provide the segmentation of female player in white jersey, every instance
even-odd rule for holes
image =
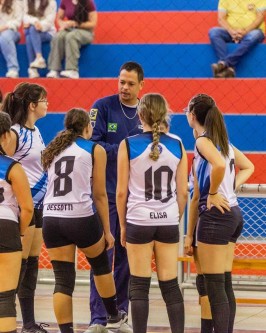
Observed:
[[[45,146],[39,130],[35,125],[36,121],[42,117],[46,116],[48,103],[46,90],[41,85],[26,83],[21,83],[16,87],[14,91],[7,94],[2,107],[3,111],[9,114],[12,122],[11,135],[11,140],[8,145],[2,144],[2,147],[6,154],[12,157],[21,163],[28,177],[34,204],[34,214],[29,227],[26,231],[22,241],[23,246],[21,272],[18,293],[23,321],[22,333],[44,333],[46,332],[41,325],[37,325],[35,321],[34,310],[34,296],[37,282],[38,266],[38,258],[42,244],[42,204],[46,188],[46,177],[41,164],[41,154]]]
[[[195,147],[193,165],[194,184],[193,195],[190,207],[189,225],[188,230],[189,234],[186,240],[186,251],[188,252],[192,243],[193,231],[198,220],[197,237],[197,249],[198,257],[207,288],[207,292],[210,303],[215,333],[233,332],[233,328],[236,306],[232,284],[231,275],[235,244],[241,232],[243,225],[242,214],[238,205],[235,189],[245,182],[254,171],[254,166],[245,156],[229,142],[223,117],[212,98],[205,94],[198,94],[190,100],[186,112],[189,125],[198,133]],[[235,166],[240,170],[236,175]]]
[[[20,272],[22,247],[20,237],[22,237],[31,220],[33,212],[33,204],[28,179],[21,165],[13,159],[4,155],[0,151],[0,273],[0,332],[4,332],[16,333],[16,319],[15,296],[17,286]],[[11,135],[10,136],[11,119],[6,113],[0,112],[0,144],[9,144]]]
[[[44,239],[52,264],[55,276],[54,309],[61,333],[73,333],[72,295],[75,283],[75,252],[77,246],[85,255],[93,270],[96,286],[109,316],[107,320],[107,329],[118,329],[127,319],[127,314],[117,311],[116,298],[116,292],[113,278],[106,251],[114,246],[114,239],[110,231],[107,196],[105,182],[106,152],[101,146],[89,140],[92,134],[92,129],[88,113],[81,109],[71,109],[65,117],[65,130],[59,133],[43,152],[43,165],[48,174],[47,191],[44,202],[44,220],[43,231]]]
[[[176,262],[178,254],[179,230],[179,222],[185,209],[187,197],[187,156],[180,139],[159,131],[160,125],[167,117],[168,107],[164,98],[159,94],[147,94],[141,98],[138,108],[138,113],[145,133],[130,137],[121,142],[118,155],[118,170],[117,205],[121,230],[121,244],[127,248],[130,270],[129,298],[131,302],[133,333],[145,333],[147,329],[147,324],[149,308],[149,302],[148,297],[152,271],[151,264],[153,252],[155,256],[159,284],[163,298],[166,304],[170,325],[172,333],[184,333],[184,309],[183,298],[178,285],[177,276],[177,266]]]

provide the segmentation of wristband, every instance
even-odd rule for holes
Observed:
[[[215,195],[219,192],[211,193],[209,192],[208,194],[211,195]]]

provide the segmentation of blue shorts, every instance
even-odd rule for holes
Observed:
[[[126,242],[133,244],[146,244],[151,242],[156,241],[164,243],[179,243],[179,225],[157,226],[145,226],[128,223],[126,225]]]
[[[13,252],[22,251],[22,247],[20,235],[19,223],[16,222],[11,220],[4,219],[0,219],[0,253],[9,253]]]
[[[206,211],[201,214],[198,224],[197,237],[197,241],[208,244],[226,245],[230,242],[235,243],[240,235],[243,228],[243,219],[241,209],[237,206],[233,206],[230,211],[225,211],[224,215],[215,207],[213,207],[209,210]]]
[[[103,228],[100,220],[97,214],[88,217],[74,218],[48,217],[43,217],[43,236],[45,244],[47,248],[55,248],[69,245],[74,244],[79,248],[85,248],[93,245],[98,242],[101,238],[103,234]]]

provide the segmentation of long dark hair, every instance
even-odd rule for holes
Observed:
[[[212,97],[206,94],[198,94],[191,99],[189,103],[189,112],[193,112],[199,124],[205,128],[206,135],[213,143],[216,147],[220,149],[223,156],[229,156],[229,141],[227,132],[226,127],[223,116]]]
[[[35,0],[28,0],[28,14],[39,18],[44,16],[44,12],[47,7],[49,3],[49,0],[40,0],[40,4],[38,9],[36,8],[35,7]]]
[[[30,103],[37,103],[41,98],[45,98],[47,95],[45,88],[37,84],[32,84],[25,82],[17,85],[14,91],[7,94],[4,100],[2,107],[2,111],[9,114],[12,122],[12,124],[19,124],[24,127],[28,117],[28,111]]]
[[[48,145],[42,154],[42,163],[44,170],[47,170],[50,166],[55,157],[57,156],[74,142],[78,136],[82,135],[84,129],[90,122],[90,118],[89,113],[82,109],[77,108],[73,108],[66,114],[64,122],[65,130],[59,132],[55,138]]]
[[[2,12],[8,14],[10,14],[12,12],[13,0],[5,0],[2,7]]]
[[[79,23],[78,24],[88,21],[88,14],[89,10],[88,5],[88,0],[78,0],[78,2],[75,9],[74,20]]]
[[[9,132],[11,127],[11,120],[9,115],[3,112],[0,112],[0,136],[1,136],[7,132]]]

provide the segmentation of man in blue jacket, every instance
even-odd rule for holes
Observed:
[[[138,63],[130,61],[123,64],[120,69],[118,84],[118,94],[101,98],[94,103],[90,111],[90,115],[93,128],[92,140],[100,144],[105,148],[107,155],[106,178],[106,184],[109,206],[109,212],[111,231],[115,239],[115,248],[109,251],[109,261],[114,267],[114,276],[116,287],[118,308],[128,313],[128,294],[129,270],[126,250],[120,245],[120,229],[116,205],[117,164],[117,153],[120,142],[125,138],[142,132],[142,129],[137,112],[137,108],[139,101],[138,96],[144,85],[144,75],[142,67]],[[95,285],[92,271],[91,274],[90,302],[91,318],[90,325],[86,333],[107,332],[105,328],[106,322],[106,311],[98,294]],[[126,322],[119,332],[124,333],[131,333],[132,330]]]

